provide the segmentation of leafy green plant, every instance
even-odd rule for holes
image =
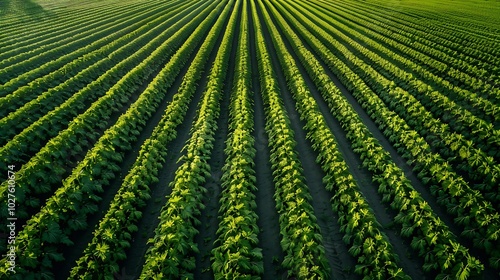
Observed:
[[[210,174],[210,167],[207,162],[211,155],[220,107],[220,98],[224,79],[226,75],[228,62],[236,26],[240,1],[235,4],[231,2],[222,2],[218,5],[226,6],[225,15],[234,6],[224,35],[209,76],[208,82],[198,109],[198,115],[193,124],[190,138],[183,149],[184,153],[179,160],[182,164],[176,171],[174,181],[171,182],[172,192],[167,198],[167,204],[161,209],[160,222],[155,231],[155,236],[148,241],[153,245],[146,251],[146,261],[143,267],[140,279],[161,278],[193,278],[193,271],[195,264],[193,253],[199,253],[194,237],[199,232],[195,227],[201,224],[197,217],[199,216],[203,207],[202,198],[206,191],[203,185]]]
[[[257,226],[257,216],[255,212],[256,205],[255,200],[256,183],[254,165],[255,148],[252,133],[254,123],[252,105],[250,98],[250,81],[251,77],[249,61],[248,22],[247,1],[243,1],[238,44],[236,55],[237,59],[235,70],[234,85],[231,93],[229,131],[225,152],[226,158],[221,179],[222,183],[222,193],[220,199],[218,237],[214,244],[212,252],[212,268],[216,279],[233,279],[237,278],[260,279],[263,272],[262,253],[258,245],[258,238],[259,230]]]
[[[265,128],[268,136],[270,151],[271,163],[276,190],[274,195],[279,216],[280,230],[282,239],[280,243],[285,255],[282,265],[284,269],[288,270],[288,276],[303,279],[324,279],[329,277],[330,269],[326,257],[319,228],[310,203],[311,198],[303,177],[303,170],[295,150],[296,145],[290,125],[290,121],[279,94],[279,88],[271,64],[257,10],[256,3],[251,2],[252,15],[256,32],[256,45],[261,84],[263,89],[262,94],[265,108],[266,124]],[[268,25],[271,20],[265,12],[263,21]],[[278,51],[279,56],[283,55]]]

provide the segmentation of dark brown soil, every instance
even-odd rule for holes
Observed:
[[[317,154],[312,148],[309,140],[306,140],[304,128],[305,123],[300,120],[298,112],[295,109],[295,102],[286,85],[286,80],[277,56],[268,30],[264,24],[263,29],[264,36],[266,40],[272,64],[275,71],[286,110],[290,119],[296,142],[300,161],[304,169],[304,175],[311,195],[313,199],[311,203],[314,209],[323,238],[323,243],[330,266],[333,279],[357,279],[355,275],[348,276],[353,270],[355,263],[354,259],[348,254],[348,249],[342,241],[342,237],[336,216],[333,212],[330,201],[332,194],[328,193],[323,184],[322,179],[325,175],[321,168],[315,161]],[[263,22],[262,13],[258,10],[261,22]]]
[[[259,246],[262,250],[264,271],[263,278],[271,280],[277,279],[286,272],[280,265],[283,262],[284,254],[280,245],[281,236],[280,235],[279,218],[274,197],[275,189],[272,177],[272,172],[270,160],[270,151],[268,145],[268,137],[265,130],[265,118],[264,105],[261,94],[260,78],[255,42],[254,19],[249,16],[250,52],[251,62],[252,87],[254,99],[254,131],[256,154],[255,160],[256,182],[258,190],[256,194],[257,214],[259,218],[257,222],[260,229],[259,240]],[[247,15],[252,15],[250,5],[248,5]]]
[[[284,106],[297,144],[296,148],[307,186],[312,197],[311,201],[321,234],[331,273],[331,279],[362,279],[354,271],[357,260],[348,253],[349,246],[343,242],[337,215],[332,209],[331,198],[334,194],[326,189],[322,180],[325,175],[320,164],[316,163],[318,153],[313,150],[311,141],[306,138],[305,122],[300,120],[296,102],[286,80],[269,32],[259,6],[258,17],[261,22],[272,65],[275,72]],[[255,165],[257,190],[255,194],[256,198],[259,232],[259,246],[262,250],[264,271],[262,278],[272,280],[287,279],[287,272],[281,265],[285,256],[280,244],[281,238],[279,220],[274,197],[275,191],[272,172],[268,136],[265,129],[266,119],[259,78],[255,33],[250,5],[247,11],[249,18],[249,36],[251,80],[254,113]],[[436,274],[423,272],[422,267],[424,261],[410,246],[411,238],[404,238],[399,235],[401,227],[393,222],[396,214],[382,199],[377,190],[377,184],[372,182],[372,173],[363,166],[360,156],[354,152],[345,131],[332,113],[327,103],[300,61],[298,56],[277,23],[276,19],[271,18],[285,42],[286,47],[294,59],[327,125],[337,142],[337,146],[358,186],[399,258],[399,264],[407,275],[414,279],[434,279]],[[137,279],[140,275],[145,259],[146,252],[150,245],[146,242],[155,235],[154,231],[158,225],[160,212],[166,203],[176,171],[180,165],[178,161],[189,138],[192,125],[197,116],[197,110],[225,31],[224,28],[218,38],[203,71],[185,117],[177,129],[177,137],[166,145],[168,152],[165,162],[159,172],[159,183],[150,185],[151,197],[142,210],[143,216],[138,222],[138,231],[132,235],[131,247],[126,250],[127,259],[121,262],[119,279]],[[200,252],[194,255],[196,267],[193,272],[195,279],[214,280],[211,257],[217,235],[222,171],[226,158],[225,151],[228,132],[230,97],[233,87],[241,13],[238,19],[223,89],[220,94],[220,110],[214,144],[209,162],[211,173],[204,186],[208,190],[202,201],[204,208],[198,218],[201,222],[194,240]],[[142,145],[151,135],[179,87],[198,50],[199,44],[195,49],[154,113],[147,121],[131,150],[127,151],[120,166],[121,172],[104,189],[96,213],[89,216],[87,229],[71,234],[70,239],[76,244],[61,249],[66,261],[55,264],[53,271],[57,280],[67,278],[72,268],[92,239],[94,230],[104,216],[127,174],[136,160]],[[459,242],[468,248],[471,254],[485,264],[486,269],[479,279],[496,279],[498,272],[487,266],[487,257],[481,251],[474,248],[472,242],[460,236],[463,229],[455,224],[452,218],[414,173],[413,168],[397,151],[367,113],[322,60],[315,49],[303,41],[305,47],[315,55],[329,77],[340,90],[367,128],[389,154],[392,160],[405,174],[415,189],[456,236]],[[108,128],[112,126],[139,96],[160,70],[160,66],[131,96],[126,104],[107,121],[107,127],[90,132],[96,135],[95,140],[89,140],[89,149],[83,149],[82,154],[68,159],[65,178]],[[295,10],[282,1],[265,1],[266,8],[272,5],[279,10],[284,9],[294,14]],[[301,20],[293,17],[285,18],[296,34],[301,37],[293,22]],[[337,57],[350,67],[356,69],[343,55],[336,53]],[[339,41],[359,57],[366,59],[343,41]],[[315,9],[326,9],[334,13],[334,9],[318,8],[323,5],[313,4]],[[359,25],[346,23],[350,28],[357,29]],[[309,4],[295,1],[299,5],[309,8]],[[44,194],[41,198],[44,202],[51,194]],[[383,55],[389,62],[396,63],[391,58]],[[348,30],[339,30],[348,35]],[[358,42],[364,44],[362,38]]]
[[[71,248],[67,248],[63,253],[66,257],[65,263],[55,269],[57,279],[61,277],[67,278],[71,269],[87,245],[92,239],[94,230],[109,208],[110,204],[121,185],[125,177],[137,158],[142,145],[146,139],[150,137],[154,129],[158,124],[163,115],[164,111],[179,87],[184,76],[190,64],[186,63],[174,83],[168,91],[155,113],[152,116],[146,123],[146,125],[139,136],[137,141],[133,145],[131,151],[127,152],[120,166],[122,170],[118,176],[110,182],[109,186],[105,187],[105,191],[99,204],[98,212],[88,218],[88,229],[84,232],[75,232],[70,238],[75,244]],[[141,93],[145,90],[147,86],[163,67],[160,67],[134,94],[134,102]],[[113,120],[109,122],[114,124],[123,111],[113,114]],[[125,107],[130,107],[132,100]],[[143,233],[141,229],[137,232]],[[151,198],[154,199],[153,193]]]
[[[228,66],[225,79],[225,84],[221,93],[220,100],[220,110],[219,117],[217,121],[217,130],[214,136],[215,140],[211,157],[208,163],[211,169],[211,176],[207,181],[205,185],[207,192],[202,202],[205,207],[201,212],[199,219],[202,224],[196,228],[200,232],[195,238],[200,253],[196,255],[196,265],[194,275],[194,279],[205,279],[210,280],[214,278],[211,266],[211,253],[214,243],[217,238],[216,232],[219,226],[218,212],[220,206],[219,199],[220,201],[222,169],[225,163],[226,156],[224,152],[228,133],[230,97],[233,89],[233,84],[235,69],[235,65],[237,60],[236,55],[238,44],[239,30],[239,26],[241,19],[241,11],[236,21],[237,23],[232,43]]]
[[[133,279],[137,279],[141,273],[142,267],[145,261],[144,257],[148,247],[147,240],[154,237],[155,233],[154,231],[159,223],[160,211],[167,201],[166,196],[170,194],[172,188],[168,185],[174,180],[175,172],[180,165],[178,161],[181,151],[185,144],[189,139],[191,126],[196,116],[197,105],[200,101],[203,92],[207,83],[207,73],[209,73],[222,39],[223,33],[222,31],[203,70],[204,75],[202,75],[184,120],[177,129],[177,138],[168,145],[168,152],[166,161],[163,165],[163,167],[159,172],[159,183],[151,186],[151,203],[148,203],[143,211],[143,216],[138,224],[139,230],[132,236],[134,241],[131,246],[127,251],[127,258],[123,264],[123,268]],[[214,230],[218,227],[215,224]]]

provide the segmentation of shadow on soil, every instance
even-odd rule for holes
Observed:
[[[36,19],[40,19],[53,16],[53,12],[45,9],[40,5],[34,1],[28,0],[9,0],[5,1],[0,1],[0,18],[14,15],[21,16],[25,16],[28,18],[25,20],[30,21]]]

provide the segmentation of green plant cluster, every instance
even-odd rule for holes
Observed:
[[[397,264],[398,257],[393,252],[392,247],[377,221],[373,213],[349,171],[347,165],[338,149],[337,144],[323,117],[315,100],[307,87],[303,78],[299,75],[299,71],[291,56],[282,54],[287,57],[288,65],[282,64],[287,77],[296,77],[290,80],[290,89],[294,94],[297,109],[306,123],[307,137],[313,142],[313,148],[319,152],[318,160],[326,174],[323,180],[327,188],[335,193],[332,199],[332,208],[339,213],[339,223],[341,227],[341,231],[345,234],[343,240],[350,246],[349,253],[357,258],[358,263],[355,268],[355,273],[363,275],[365,279],[408,279],[408,277]],[[327,78],[317,67],[314,56],[303,48],[297,47],[302,45],[298,38],[274,7],[269,5],[271,12],[307,69],[312,77],[317,81],[318,87],[324,89]],[[275,43],[284,54],[286,49],[283,40],[279,39],[278,30],[273,26]]]
[[[352,142],[353,151],[360,153],[364,166],[374,173],[374,181],[379,184],[379,192],[384,195],[383,200],[399,213],[395,221],[402,225],[403,229],[412,228],[412,234],[405,234],[402,229],[402,236],[412,236],[412,246],[425,260],[424,271],[437,270],[441,272],[439,277],[455,277],[463,279],[480,272],[484,267],[479,261],[470,255],[467,249],[459,244],[454,236],[423,199],[413,188],[410,182],[404,175],[403,171],[391,160],[390,156],[381,146],[361,121],[357,114],[326,74],[325,71],[312,55],[307,59],[301,59],[304,64],[310,64],[306,69],[316,79],[314,80],[334,114],[346,130],[347,136]],[[324,60],[354,94],[358,98],[369,98],[372,92],[356,73],[352,73],[350,69],[340,60],[332,58],[332,53],[313,35],[299,21],[304,22],[318,33],[326,33],[313,25],[309,19],[305,17],[305,13],[302,9],[300,14],[294,13],[294,17],[301,19],[292,23],[308,42],[314,46]],[[397,126],[393,121],[391,125]]]
[[[13,276],[21,279],[41,273],[45,275],[52,275],[51,269],[53,261],[62,261],[64,258],[60,252],[63,245],[72,245],[68,237],[70,233],[87,228],[86,220],[88,215],[97,211],[97,202],[101,199],[98,194],[103,192],[103,186],[109,185],[109,181],[118,174],[124,154],[132,148],[131,144],[135,141],[149,118],[158,107],[166,93],[165,91],[174,81],[187,59],[185,55],[181,56],[177,55],[170,62],[163,75],[159,75],[155,84],[144,93],[137,100],[99,140],[74,170],[70,177],[63,181],[63,186],[56,191],[54,195],[49,198],[45,206],[27,222],[26,226],[18,234],[16,250],[19,264],[16,268],[17,273]],[[161,63],[161,57],[168,57],[176,47],[180,46],[209,12],[208,3],[190,11],[186,18],[190,23],[181,28],[143,61],[130,72],[106,95],[108,102],[104,104],[107,110],[113,110],[113,96],[117,95],[122,98],[139,87],[143,79],[152,74],[152,66]],[[0,261],[2,267],[0,273],[7,273],[6,257]],[[92,121],[87,117],[84,121]],[[78,137],[73,134],[68,137]],[[98,117],[96,113],[92,116]]]
[[[303,170],[296,151],[297,142],[295,141],[288,116],[279,93],[279,88],[271,62],[270,57],[257,11],[256,5],[253,1],[251,6],[254,23],[260,80],[263,88],[262,94],[265,108],[266,120],[265,128],[268,135],[271,158],[271,162],[276,191],[274,196],[279,216],[280,230],[282,238],[281,243],[285,256],[282,266],[288,270],[288,276],[303,279],[328,279],[330,274],[330,267],[325,255],[325,249],[322,243],[322,236],[311,203],[312,199],[304,179]],[[269,23],[270,19],[268,14],[263,13],[263,21]],[[258,9],[264,12],[262,8]]]
[[[161,209],[160,222],[155,231],[155,236],[148,242],[153,245],[146,251],[146,260],[139,279],[194,279],[193,271],[195,267],[194,253],[200,252],[193,239],[198,232],[196,226],[200,225],[198,218],[203,208],[202,199],[206,191],[203,185],[210,174],[210,167],[208,163],[212,152],[215,133],[220,110],[220,99],[222,94],[223,82],[226,76],[238,15],[238,7],[233,9],[208,79],[208,83],[198,108],[198,115],[192,126],[190,138],[183,149],[184,153],[179,160],[182,164],[176,171],[174,180],[171,182],[172,192],[168,197],[167,204]],[[228,2],[224,1],[218,5],[226,5],[226,11],[235,5],[233,1]],[[241,5],[238,0],[237,5]]]
[[[262,249],[258,247],[258,241],[259,228],[257,224],[256,204],[253,192],[257,191],[254,166],[255,148],[252,133],[254,127],[252,103],[250,96],[251,72],[250,72],[248,32],[248,1],[243,0],[238,46],[236,54],[237,59],[235,70],[234,86],[231,94],[229,132],[225,150],[226,158],[221,179],[222,183],[222,193],[220,199],[218,237],[214,244],[212,252],[212,267],[215,279],[261,279],[264,270],[263,265]]]
[[[196,58],[185,77],[183,85],[175,96],[175,101],[169,104],[160,122],[153,132],[152,136],[142,145],[138,158],[124,180],[121,187],[111,203],[110,208],[94,233],[93,239],[86,248],[82,257],[78,260],[76,266],[71,270],[70,279],[85,279],[108,278],[113,279],[113,275],[119,272],[119,261],[126,259],[125,251],[130,245],[133,233],[137,231],[137,225],[142,216],[141,209],[150,198],[150,185],[158,182],[159,169],[163,167],[167,153],[166,144],[176,138],[176,128],[181,122],[187,111],[187,105],[191,99],[196,86],[192,86],[201,77],[192,73],[198,73],[207,62],[208,54],[214,46],[216,34],[212,32],[204,42]],[[195,48],[205,36],[219,12],[220,8],[213,10],[184,43],[142,95],[146,98],[151,100],[151,93],[165,92],[172,83],[172,79],[190,57]],[[224,20],[224,14],[215,26],[220,28],[220,21]]]

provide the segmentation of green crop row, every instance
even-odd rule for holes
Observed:
[[[155,231],[155,236],[148,242],[152,245],[148,249],[145,256],[146,260],[139,279],[193,279],[193,271],[195,264],[194,253],[198,252],[198,248],[193,239],[198,232],[195,226],[200,224],[198,217],[203,209],[202,198],[206,190],[203,185],[210,174],[210,167],[207,162],[211,156],[215,133],[220,110],[220,100],[222,95],[223,83],[227,74],[231,50],[238,19],[241,0],[235,4],[231,1],[225,5],[231,7],[235,5],[232,12],[208,78],[208,82],[198,108],[197,117],[192,125],[190,138],[184,147],[184,153],[178,160],[183,164],[176,170],[174,179],[171,183],[172,191],[168,198],[167,204],[161,210],[159,224]]]

